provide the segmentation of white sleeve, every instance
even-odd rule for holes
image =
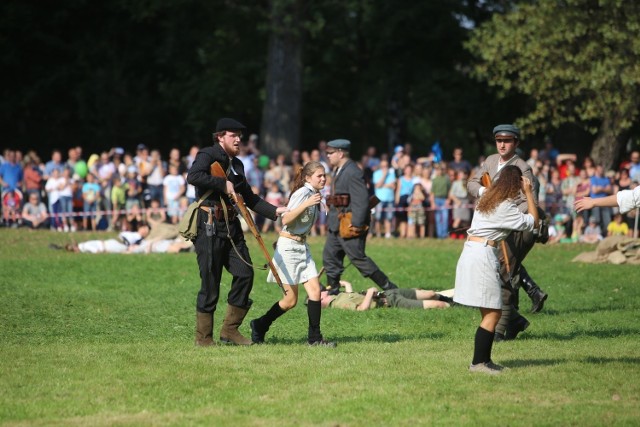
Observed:
[[[620,213],[625,213],[635,208],[640,207],[640,185],[632,190],[625,190],[617,192],[617,202],[620,208]]]
[[[499,205],[501,209],[500,215],[502,223],[502,228],[519,231],[533,231],[534,225],[535,224],[534,217],[530,214],[521,212],[513,201]]]
[[[302,187],[295,191],[291,196],[289,202],[287,206],[290,210],[292,210],[299,206],[302,202],[308,198],[310,191],[306,187]]]

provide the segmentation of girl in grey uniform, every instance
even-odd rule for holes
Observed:
[[[505,166],[499,178],[492,187],[488,188],[478,202],[464,248],[457,264],[455,286],[454,301],[460,304],[479,308],[482,319],[475,336],[475,346],[473,359],[469,371],[497,374],[505,368],[491,362],[491,352],[495,328],[501,316],[502,302],[501,296],[500,265],[498,259],[500,244],[513,230],[530,231],[537,227],[538,219],[530,180],[522,175],[521,170],[515,166]],[[526,196],[529,209],[527,214],[520,212],[514,201],[522,190]]]
[[[326,212],[320,212],[322,197],[319,191],[324,188],[326,180],[325,169],[321,163],[311,161],[297,171],[288,207],[289,211],[282,215],[283,228],[278,239],[273,259],[274,264],[282,281],[286,294],[280,301],[275,303],[263,316],[251,321],[252,341],[257,344],[264,343],[265,335],[274,321],[297,304],[299,291],[298,284],[303,283],[309,299],[307,306],[309,323],[308,344],[314,346],[336,347],[335,343],[324,340],[320,330],[321,307],[320,302],[321,290],[316,266],[312,258],[306,239],[316,221],[317,216]],[[276,281],[270,271],[267,281],[272,282]]]

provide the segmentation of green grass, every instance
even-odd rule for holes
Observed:
[[[339,343],[336,349],[306,347],[306,310],[302,304],[274,323],[266,346],[198,348],[193,347],[195,298],[199,285],[195,255],[89,255],[50,250],[48,243],[65,243],[65,234],[4,229],[0,231],[0,424],[8,426],[214,425],[218,426],[521,425],[640,425],[640,277],[637,267],[570,263],[576,254],[593,247],[577,245],[537,246],[527,258],[527,270],[551,296],[542,313],[528,316],[532,326],[515,341],[494,345],[494,360],[512,369],[496,377],[468,374],[479,313],[463,307],[433,311],[382,309],[362,313],[337,310],[323,311],[323,334]],[[368,254],[402,287],[420,286],[440,290],[452,287],[461,242],[373,240],[368,243]],[[257,270],[252,298],[255,302],[248,319],[259,316],[281,297],[277,287],[266,283],[266,272]],[[361,291],[372,284],[350,266],[343,277]],[[323,241],[318,237],[310,242],[320,266]],[[216,338],[224,312],[223,304],[216,313]],[[254,261],[262,263],[261,254],[250,240]],[[229,275],[223,276],[223,297],[229,289]],[[77,240],[106,236],[76,233]],[[249,334],[248,321],[240,329]],[[530,304],[523,294],[522,306]]]

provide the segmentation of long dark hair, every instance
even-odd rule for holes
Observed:
[[[303,167],[299,167],[296,171],[294,181],[291,190],[291,195],[300,188],[303,187],[306,182],[306,177],[311,176],[319,169],[324,170],[324,166],[320,162],[314,161],[309,161]]]
[[[503,168],[499,177],[487,191],[481,197],[476,207],[476,211],[488,214],[493,213],[499,204],[508,199],[515,199],[520,193],[522,186],[521,182],[522,172],[517,166],[510,165]]]

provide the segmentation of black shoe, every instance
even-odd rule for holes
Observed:
[[[525,331],[529,326],[530,324],[528,320],[522,316],[519,316],[510,323],[506,330],[505,336],[505,340],[512,340],[516,339],[517,335],[521,332]]]
[[[340,287],[338,286],[334,286],[332,287],[328,287],[326,288],[328,295],[338,295],[340,292]]]
[[[494,337],[494,342],[500,342],[505,341],[505,335],[501,333],[497,332],[495,332]]]
[[[265,336],[268,329],[263,331],[260,327],[259,322],[258,324],[258,319],[254,319],[250,321],[251,335],[251,339],[254,344],[265,344]]]
[[[332,348],[334,348],[338,345],[334,342],[327,341],[323,339],[319,339],[321,340],[312,341],[308,341],[308,345],[311,346],[318,346]]]
[[[451,306],[455,305],[453,298],[439,294],[437,294],[438,296],[438,300],[444,302],[448,303]]]
[[[541,311],[543,309],[544,303],[548,297],[548,294],[547,294],[541,290],[538,289],[538,291],[534,293],[531,297],[532,301],[531,313],[537,313]]]

